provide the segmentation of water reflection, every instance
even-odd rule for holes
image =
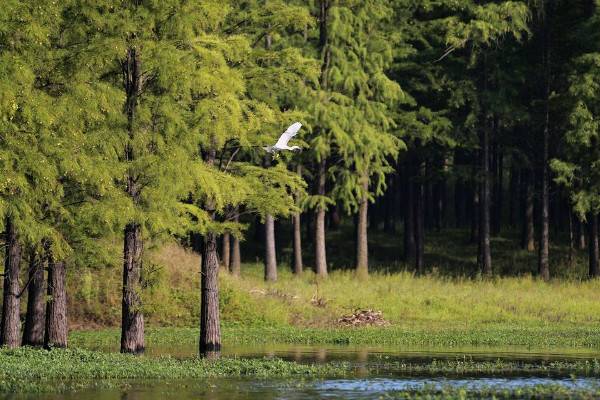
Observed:
[[[528,388],[537,388],[544,385],[569,391],[580,396],[587,391],[592,396],[599,393],[600,383],[599,378],[589,378],[559,379],[530,377],[512,378],[471,378],[451,379],[440,377],[438,378],[379,378],[357,379],[307,380],[223,379],[212,379],[204,381],[167,381],[148,383],[129,384],[120,389],[98,390],[89,390],[76,393],[59,394],[16,395],[1,397],[1,399],[22,400],[36,399],[43,400],[181,400],[201,399],[212,400],[261,400],[356,399],[378,399],[392,397],[401,393],[418,393],[425,389],[430,393],[437,390],[462,389],[472,394],[469,398],[482,398],[477,394],[479,390],[497,390],[501,391]],[[521,398],[517,395],[511,398]]]

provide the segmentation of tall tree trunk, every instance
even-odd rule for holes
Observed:
[[[424,241],[425,219],[424,211],[425,191],[424,179],[426,174],[424,161],[419,166],[418,180],[416,184],[415,197],[415,208],[414,212],[415,222],[414,221],[415,229],[414,228],[415,235],[415,269],[417,274],[422,274],[424,271]]]
[[[293,270],[294,274],[298,275],[302,274],[303,270],[302,247],[301,217],[300,211],[293,214],[293,250],[294,260]],[[300,163],[297,167],[297,173],[301,178],[302,174],[302,166]],[[298,194],[296,194],[296,202],[298,202],[299,198]]]
[[[515,165],[515,161],[513,158],[511,161],[510,173],[509,194],[509,225],[514,228],[517,224],[517,219],[519,214],[518,209],[518,202],[519,198],[518,191],[520,181],[519,176],[519,171]]]
[[[209,231],[204,237],[203,250],[201,269],[201,309],[200,328],[199,351],[201,356],[209,358],[218,358],[220,353],[221,345],[218,282],[219,263],[217,253],[217,235]]]
[[[227,270],[229,270],[230,266],[230,256],[231,252],[230,247],[230,242],[231,244],[230,238],[231,236],[229,232],[224,232],[222,236],[222,256],[221,258],[222,262],[222,266]]]
[[[11,219],[7,217],[6,222],[6,244],[4,274],[3,285],[3,300],[2,317],[0,325],[0,344],[12,348],[18,347],[21,343],[20,330],[20,301],[19,294],[20,290],[19,283],[19,278],[21,258],[21,247],[17,233]]]
[[[492,276],[491,250],[490,241],[490,181],[489,158],[490,145],[489,140],[489,125],[491,122],[484,117],[483,127],[480,132],[480,154],[481,162],[480,166],[482,174],[480,187],[481,191],[480,196],[480,215],[479,238],[479,245],[480,253],[478,258],[479,270],[487,277]]]
[[[66,283],[66,263],[63,261],[54,261],[51,256],[48,265],[48,276],[46,313],[44,347],[49,348],[67,348],[68,329],[67,308]],[[142,352],[143,350],[143,335],[142,337]]]
[[[231,251],[231,256],[230,271],[233,276],[239,277],[241,272],[241,262],[240,241],[237,236],[232,236]],[[239,209],[235,209],[234,222],[239,223]]]
[[[600,276],[599,262],[599,258],[600,254],[599,251],[598,228],[598,214],[590,214],[588,223],[589,227],[589,278],[596,278]]]
[[[439,181],[434,184],[434,191],[433,195],[434,201],[434,226],[436,231],[440,232],[442,228],[443,213],[444,207],[443,197],[444,187],[443,189],[444,181]]]
[[[327,277],[326,247],[325,246],[325,217],[326,213],[324,208],[319,207],[316,212],[315,229],[315,267],[317,275],[321,277]],[[323,158],[319,164],[318,187],[318,195],[325,196],[326,170],[326,162]]]
[[[277,268],[275,244],[275,226],[274,219],[271,215],[267,215],[265,219],[265,262],[264,279],[267,281],[277,281]]]
[[[586,247],[586,241],[584,224],[578,217],[577,219],[577,245],[580,250],[584,250]]]
[[[544,7],[543,28],[543,56],[544,78],[544,123],[542,137],[542,149],[541,190],[541,227],[539,247],[538,273],[542,279],[547,280],[550,278],[549,265],[549,186],[549,170],[548,165],[549,159],[550,111],[549,107],[550,95],[550,59],[550,32],[547,13],[549,13],[547,1],[544,1],[541,6]]]
[[[479,238],[480,224],[480,211],[481,207],[480,198],[480,189],[481,185],[478,181],[477,174],[474,171],[473,174],[472,185],[473,185],[472,192],[472,206],[470,211],[471,217],[471,222],[470,243],[476,243],[480,244]],[[479,151],[477,156],[479,159]]]
[[[569,244],[569,248],[568,259],[569,267],[573,267],[574,263],[575,253],[575,245],[574,222],[574,216],[570,209],[567,210],[568,214],[568,222]]]
[[[34,346],[43,346],[44,342],[46,302],[45,270],[47,267],[47,254],[36,255],[36,251],[32,251],[30,257],[29,277],[27,309],[23,335],[23,345]]]
[[[277,270],[275,234],[275,222],[272,215],[268,214],[265,218],[264,229],[264,241],[265,245],[264,266],[264,279],[267,281],[277,281]],[[271,166],[270,154],[264,157],[263,167],[268,168]]]
[[[213,232],[207,232],[204,237],[201,267],[201,302],[200,325],[199,352],[201,357],[212,358],[216,358],[220,357],[221,343],[218,278],[219,268],[219,263],[217,251],[217,235]],[[214,165],[216,154],[216,145],[213,137],[211,147],[208,151],[204,162],[210,167]],[[207,200],[205,209],[213,220],[215,217],[215,208],[212,200]]]
[[[124,246],[124,260],[123,275],[122,298],[122,316],[121,353],[131,353],[136,354],[143,353],[145,349],[144,326],[144,319],[142,311],[141,288],[142,290],[142,258],[143,244],[141,236],[141,226],[136,223],[130,223],[125,227]]]
[[[494,192],[494,235],[499,235],[502,229],[503,193],[504,167],[504,159],[503,154],[501,150],[496,149],[495,164],[495,171]]]
[[[534,176],[533,172],[529,167],[523,171],[524,201],[523,213],[524,211],[522,242],[522,248],[530,252],[535,251],[535,241],[534,218]]]
[[[320,9],[319,22],[319,46],[322,59],[320,81],[322,90],[327,90],[328,86],[328,75],[331,59],[331,50],[329,44],[329,10],[331,5],[330,0],[319,0]],[[319,277],[327,277],[327,271],[325,233],[325,219],[326,213],[324,208],[320,207],[316,210],[315,225],[315,240],[314,244],[315,248],[315,271]],[[326,182],[326,160],[323,156],[319,162],[318,173],[317,194],[321,196],[325,196]]]
[[[404,245],[404,260],[408,262],[414,259],[416,253],[415,232],[415,218],[414,214],[415,210],[415,185],[413,173],[414,168],[413,167],[411,161],[408,161],[405,176],[405,189],[406,191],[404,209],[405,214],[404,219],[404,235],[403,239]]]
[[[368,189],[368,174],[365,174],[362,178],[362,184],[363,195],[360,201],[358,215],[356,238],[356,273],[359,278],[365,278],[368,274],[368,199],[367,195]]]
[[[142,287],[142,257],[143,245],[141,227],[138,222],[128,222],[124,230],[124,254],[122,300],[122,317],[121,352],[138,354],[143,352],[145,348],[144,337],[144,321],[142,309],[142,303],[140,295]],[[126,160],[132,162],[135,158],[133,144],[135,137],[135,125],[138,97],[142,90],[141,56],[138,49],[131,47],[127,50],[126,60],[122,64],[126,98],[125,111],[127,116],[129,140],[126,149]],[[135,203],[139,202],[140,186],[132,172],[127,171],[127,193]]]

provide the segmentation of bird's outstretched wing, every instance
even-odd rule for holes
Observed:
[[[280,148],[284,148],[292,137],[296,135],[302,126],[302,124],[298,122],[295,122],[287,128],[287,130],[282,134],[277,142],[273,147]]]

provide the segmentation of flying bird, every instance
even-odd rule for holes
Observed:
[[[296,135],[302,126],[302,124],[298,122],[295,122],[287,128],[287,130],[282,134],[278,140],[275,145],[263,147],[267,152],[275,154],[280,151],[285,150],[298,151],[302,149],[298,146],[288,146],[288,142]]]

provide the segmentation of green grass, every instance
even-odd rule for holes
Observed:
[[[280,267],[278,283],[264,283],[262,264],[243,264],[242,278],[235,278],[222,271],[220,282],[220,303],[224,343],[285,343],[437,345],[444,346],[485,345],[490,346],[519,345],[537,347],[581,347],[600,348],[600,280],[582,281],[575,279],[553,280],[545,283],[528,275],[517,277],[500,277],[490,280],[451,276],[433,271],[426,275],[418,277],[407,271],[373,271],[367,280],[358,280],[352,271],[336,270],[331,272],[328,279],[320,280],[309,270],[301,277],[294,277],[286,266]],[[170,245],[152,255],[153,264],[160,276],[154,276],[145,294],[145,311],[149,327],[178,327],[182,330],[164,330],[160,340],[186,340],[194,344],[198,329],[199,297],[198,256],[175,245]],[[70,295],[69,314],[75,330],[118,326],[120,310],[120,275],[117,270],[105,269],[94,272],[84,271],[70,276]],[[383,328],[341,329],[336,320],[358,308],[380,310],[390,326]],[[150,329],[148,343],[154,342]],[[71,343],[77,343],[78,337],[75,333]]]
[[[522,346],[537,349],[562,349],[579,348],[600,349],[600,327],[544,326],[530,327],[516,327],[500,325],[470,329],[457,327],[440,328],[404,327],[366,328],[302,328],[286,326],[278,327],[249,327],[227,324],[222,326],[223,346],[242,344],[295,344],[397,346],[414,346],[456,348],[472,346],[500,347],[505,346]],[[154,328],[147,330],[146,337],[147,346],[157,346],[183,344],[192,349],[198,342],[198,328]],[[73,331],[70,336],[70,344],[77,347],[106,348],[118,349],[119,337],[120,332],[116,329],[105,329],[97,331]]]

